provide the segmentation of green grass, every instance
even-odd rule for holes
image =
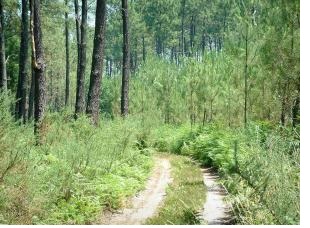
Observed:
[[[164,200],[163,204],[160,208],[157,215],[147,220],[146,224],[157,224],[161,225],[166,224],[173,224],[177,225],[188,224],[200,224],[197,212],[201,210],[205,201],[206,197],[206,189],[204,185],[203,180],[202,174],[200,170],[200,167],[189,158],[184,156],[168,155],[171,162],[172,168],[172,174],[173,182],[169,184],[169,185],[166,191],[167,194]]]

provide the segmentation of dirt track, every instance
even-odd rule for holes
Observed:
[[[207,169],[202,169],[203,174],[204,182],[207,188],[207,198],[204,207],[202,215],[203,220],[209,225],[218,225],[229,224],[230,219],[229,212],[229,206],[225,203],[223,199],[226,194],[225,191],[222,186],[217,183],[218,177],[219,176],[210,169],[206,168]]]
[[[147,218],[152,217],[155,213],[161,202],[162,202],[165,195],[165,190],[167,186],[171,181],[170,172],[170,163],[168,159],[162,158],[156,158],[154,167],[153,172],[151,176],[147,182],[145,190],[144,190],[130,200],[131,202],[128,207],[121,210],[116,213],[110,213],[106,212],[102,218],[100,224],[121,225],[126,225],[143,224]]]

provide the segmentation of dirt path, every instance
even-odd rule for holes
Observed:
[[[209,168],[204,168],[206,169],[202,169],[204,182],[207,188],[207,197],[206,202],[204,205],[202,216],[205,222],[209,225],[218,225],[229,224],[229,223],[231,219],[229,215],[229,206],[225,203],[223,199],[226,194],[225,190],[224,189],[221,185],[217,183],[218,177],[219,179],[218,175]]]
[[[102,219],[101,224],[120,225],[126,225],[143,224],[147,218],[153,216],[162,201],[165,194],[165,190],[167,186],[171,181],[170,174],[170,163],[168,159],[162,158],[156,158],[154,167],[152,175],[148,181],[145,189],[136,196],[131,199],[130,207],[122,209],[116,213],[105,213]]]

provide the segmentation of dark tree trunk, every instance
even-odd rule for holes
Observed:
[[[85,107],[85,81],[86,59],[86,52],[87,26],[87,0],[82,0],[82,22],[80,30],[80,43],[78,46],[79,59],[78,63],[77,80],[76,99],[75,112],[77,118],[77,115],[84,112]]]
[[[190,56],[193,56],[194,47],[194,43],[195,29],[195,25],[194,16],[191,17],[190,30]]]
[[[127,0],[122,0],[122,10],[123,30],[123,61],[122,78],[121,99],[121,113],[123,116],[127,116],[129,111],[129,72],[130,74],[129,67],[130,62],[129,49],[130,49],[129,44],[129,25],[128,9]]]
[[[70,87],[70,70],[69,53],[69,30],[68,11],[67,13],[68,7],[68,0],[65,0],[66,9],[65,16],[65,39],[66,57],[66,76],[65,93],[65,106],[67,106],[69,105]]]
[[[184,33],[184,26],[185,14],[185,10],[186,0],[182,0],[182,4],[181,8],[182,6],[181,15],[181,46],[182,56],[184,56],[185,47],[183,46],[185,46],[184,41],[185,40]]]
[[[0,3],[0,90],[2,90],[6,91],[7,89],[7,77],[6,66],[5,47],[4,28],[4,22],[3,5],[3,1],[1,0]]]
[[[281,115],[280,119],[282,127],[283,126],[285,126],[285,110],[286,102],[285,104],[285,99],[283,96],[281,103]]]
[[[77,75],[79,71],[80,52],[80,41],[81,37],[80,32],[80,23],[79,8],[79,4],[78,0],[74,0],[75,14],[76,30],[77,47],[78,60],[77,63]]]
[[[40,0],[32,0],[33,2],[32,10],[33,22],[32,20],[33,26],[33,46],[34,60],[33,65],[35,76],[35,97],[34,101],[35,111],[35,117],[34,115],[35,120],[34,131],[38,138],[38,143],[42,143],[42,124],[44,116],[45,106],[46,90],[45,65],[44,52],[42,40],[41,22],[40,9]]]
[[[112,66],[113,67],[112,63],[113,65],[113,61],[114,60],[110,59],[109,70],[109,74],[111,78],[112,76],[112,68],[113,70]]]
[[[32,71],[31,76],[32,74],[31,80],[31,84],[29,94],[29,103],[28,116],[28,120],[31,120],[33,118],[34,114],[34,98],[35,78],[34,71],[32,68]],[[32,56],[32,60],[33,62],[33,58]]]
[[[294,102],[294,104],[292,110],[292,123],[293,127],[295,127],[300,124],[300,98],[298,95]]]
[[[245,61],[244,78],[244,125],[246,128],[247,124],[247,120],[248,122],[247,116],[248,92],[248,26],[246,29],[245,46]]]
[[[26,104],[27,98],[26,100],[27,92],[27,71],[28,49],[28,11],[27,0],[22,0],[22,13],[21,18],[22,16],[21,25],[21,33],[20,52],[19,69],[19,73],[17,89],[16,100],[17,100],[16,105],[16,118],[19,119],[23,119],[24,124],[25,123],[27,114],[26,111]]]
[[[106,0],[97,0],[96,13],[95,26],[94,43],[92,59],[92,65],[90,79],[90,83],[88,95],[88,99],[86,112],[91,116],[94,125],[98,125],[99,119],[99,100],[101,92],[101,85],[103,69],[104,51],[105,30],[106,10]]]
[[[146,53],[145,40],[144,35],[142,38],[143,54],[143,60],[145,63],[146,57]]]
[[[205,52],[206,43],[206,39],[205,32],[202,37],[202,56],[204,56]]]

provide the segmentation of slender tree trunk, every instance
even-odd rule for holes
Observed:
[[[28,116],[28,120],[31,120],[33,118],[34,114],[34,98],[35,78],[34,71],[32,68],[31,75],[32,75],[31,80],[31,84],[29,94],[29,103]],[[32,56],[32,60],[33,62],[33,58]]]
[[[190,54],[191,58],[193,56],[194,48],[194,41],[195,31],[195,27],[194,16],[191,17],[190,30]]]
[[[27,71],[28,49],[28,9],[27,0],[22,0],[22,13],[21,18],[22,16],[21,25],[21,39],[20,46],[19,75],[17,88],[16,101],[17,99],[16,106],[16,116],[17,120],[22,118],[25,124],[27,112],[26,114],[27,88]]]
[[[130,62],[129,49],[130,49],[129,44],[129,22],[128,9],[127,0],[122,0],[122,9],[123,29],[123,61],[122,78],[121,99],[121,113],[123,116],[127,116],[129,111],[129,66]]]
[[[282,127],[283,126],[285,126],[285,107],[286,105],[285,98],[283,95],[281,103],[281,115],[280,119]]]
[[[112,73],[113,65],[112,66],[113,62],[112,57],[110,60],[109,69],[109,73],[110,77],[112,77]]]
[[[70,70],[69,53],[69,31],[68,10],[68,0],[65,0],[66,9],[65,16],[65,39],[66,57],[66,76],[65,93],[65,106],[67,106],[69,105],[70,87]]]
[[[33,42],[33,46],[34,60],[33,65],[35,76],[35,100],[34,104],[35,108],[35,120],[34,131],[38,138],[39,139],[38,143],[42,143],[42,124],[44,116],[46,97],[46,88],[45,67],[44,50],[42,40],[41,22],[40,9],[40,0],[33,0],[32,12],[33,20],[32,18],[33,30],[33,34],[32,38]]]
[[[207,116],[207,110],[208,109],[204,108],[203,121],[203,125],[204,127],[206,122]]]
[[[7,75],[6,66],[5,47],[4,28],[4,21],[3,4],[3,0],[1,0],[0,3],[0,90],[2,90],[6,91],[7,89]]]
[[[298,125],[300,124],[300,98],[301,97],[297,96],[294,102],[294,104],[292,110],[292,124],[294,128]]]
[[[143,35],[142,39],[143,53],[143,62],[147,61],[146,60],[146,51],[145,42],[145,38]]]
[[[185,49],[184,45],[185,47],[184,40],[185,40],[184,33],[184,26],[185,16],[185,12],[186,0],[182,0],[182,4],[181,8],[182,6],[181,15],[182,15],[181,18],[181,46],[182,56],[184,56],[184,47]]]
[[[80,42],[81,38],[80,31],[80,21],[79,8],[79,4],[78,0],[74,0],[75,14],[76,30],[77,47],[78,60],[77,63],[77,72],[79,72],[79,68],[80,54]]]
[[[248,27],[246,27],[245,47],[245,61],[244,78],[244,126],[247,127],[247,111],[248,93]]]
[[[86,47],[87,39],[87,0],[82,0],[82,21],[81,28],[77,30],[81,31],[80,32],[80,42],[78,50],[79,56],[77,76],[76,100],[75,111],[76,116],[77,118],[78,114],[83,113],[85,108],[85,82],[86,60],[86,51],[87,45]]]
[[[94,43],[92,61],[92,65],[90,79],[90,83],[88,95],[88,99],[86,112],[91,116],[94,125],[98,125],[99,119],[99,100],[101,92],[101,85],[103,69],[104,51],[105,28],[106,12],[106,0],[97,0],[96,13],[95,26]]]

